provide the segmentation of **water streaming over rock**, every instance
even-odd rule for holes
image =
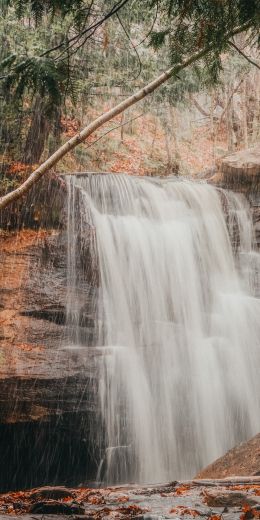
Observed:
[[[69,191],[68,220],[68,312],[77,331],[82,310],[88,301],[93,313],[97,312],[97,327],[94,343],[99,351],[97,362],[99,378],[100,430],[92,433],[103,448],[98,478],[110,483],[133,481],[156,482],[191,477],[200,469],[241,440],[248,438],[260,430],[260,383],[259,372],[260,302],[254,294],[259,256],[253,249],[252,225],[247,204],[241,196],[216,189],[206,184],[168,178],[160,179],[138,178],[120,175],[93,175],[68,178]],[[100,288],[90,296],[79,276],[76,281],[78,261],[94,272]],[[73,341],[80,341],[76,332]],[[86,337],[81,345],[89,343]]]

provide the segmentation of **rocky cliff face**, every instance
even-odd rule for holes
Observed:
[[[95,352],[91,349],[76,349],[64,348],[64,344],[69,347],[70,329],[66,324],[65,302],[66,298],[66,238],[62,231],[38,231],[27,230],[12,234],[2,233],[0,241],[0,302],[0,463],[0,489],[16,488],[49,482],[73,481],[76,474],[78,479],[94,476],[96,469],[93,448],[90,444],[90,423],[97,420],[98,412],[96,408]],[[69,461],[66,456],[66,450],[70,453]]]
[[[243,190],[252,195],[259,196],[260,182],[260,149],[256,148],[252,148],[234,153],[227,156],[221,161],[220,168],[222,175],[222,180],[226,188]]]
[[[239,193],[243,193],[249,201],[252,213],[257,243],[258,247],[260,247],[260,147],[239,151],[228,155],[219,162],[218,166],[218,170],[209,180],[210,183]]]
[[[57,342],[64,334],[60,316],[63,311],[64,315],[64,304],[66,288],[65,260],[62,244],[62,234],[56,231],[51,232],[27,230],[1,237],[1,261],[0,284],[1,303],[0,322],[1,329],[0,343],[2,351],[1,366],[0,370],[17,375],[21,369],[22,355],[28,356],[31,348],[36,352],[41,350],[42,342],[46,345],[50,345],[53,341]],[[16,349],[21,362],[11,361]],[[27,370],[30,371],[31,365],[27,362]],[[6,354],[9,347],[9,356]]]

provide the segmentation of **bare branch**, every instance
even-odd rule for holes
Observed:
[[[260,70],[260,65],[254,61],[249,57],[238,47],[237,47],[235,43],[231,41],[228,41],[228,44],[234,48],[235,48],[237,52],[245,58],[248,62],[256,67]]]
[[[140,76],[142,69],[142,63],[138,52],[132,41],[130,36],[119,15],[118,12],[116,15],[118,20],[120,24],[134,51],[137,57],[139,64],[139,69],[137,75],[135,76],[131,79],[132,81],[136,80]]]
[[[157,20],[159,8],[158,0],[156,0],[156,9],[155,16],[153,20],[152,24],[148,32],[143,38],[140,42],[135,45],[135,48],[139,47],[150,35],[153,30],[154,27]]]
[[[110,11],[97,22],[94,23],[79,33],[67,40],[67,38],[60,43],[53,47],[45,51],[38,56],[41,58],[67,45],[61,52],[58,57],[55,58],[55,61],[59,60],[62,56],[68,52],[74,45],[78,43],[82,36],[87,35],[82,43],[76,48],[75,52],[79,50],[86,42],[96,31],[104,22],[110,18],[120,10],[130,0],[121,0],[116,3]],[[5,79],[10,75],[10,72],[15,71],[15,67],[12,67],[9,73],[0,77],[0,80]],[[28,61],[28,64],[24,66],[24,71],[30,65],[30,61]],[[65,58],[67,60],[67,54]],[[93,4],[92,0],[91,7]]]
[[[210,115],[199,103],[193,94],[191,94],[190,98],[193,102],[195,106],[200,113],[206,117],[210,117]]]
[[[121,0],[116,3],[110,11],[99,21],[94,23],[67,41],[64,41],[40,55],[42,57],[63,47],[66,42],[67,46],[61,53],[61,55],[74,45],[74,44],[78,42],[80,38],[88,33],[91,33],[91,35],[107,20],[119,11],[129,0]],[[86,41],[88,38],[86,36]]]
[[[237,85],[232,91],[228,99],[225,107],[224,107],[219,120],[218,123],[220,126],[222,122],[225,114],[227,111],[232,101],[232,99],[235,93],[238,91],[244,80],[245,75],[245,73],[240,81],[239,81]]]
[[[141,117],[145,114],[143,113],[139,114],[139,115],[124,122],[115,126],[104,133],[94,141],[87,146],[86,149],[87,149],[94,145],[95,144],[104,137],[111,132],[132,122]]]

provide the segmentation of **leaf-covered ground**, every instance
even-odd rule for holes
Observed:
[[[73,516],[73,518],[82,518],[95,520],[124,519],[148,520],[179,519],[187,520],[193,518],[212,520],[244,520],[260,518],[260,478],[256,477],[242,479],[238,478],[229,480],[217,480],[181,482],[174,482],[167,485],[140,487],[135,485],[101,488],[81,488],[48,487],[25,491],[12,492],[0,495],[0,518],[9,515],[13,517],[26,515],[27,519],[34,519],[49,515]]]

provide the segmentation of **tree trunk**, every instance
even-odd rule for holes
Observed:
[[[243,86],[242,97],[242,108],[243,126],[244,146],[247,150],[248,146],[248,136],[247,117],[247,83],[245,79]]]
[[[27,136],[24,150],[23,161],[27,164],[35,164],[39,162],[43,152],[46,141],[50,131],[50,124],[47,117],[45,113],[45,104],[43,100],[38,96],[37,96],[33,106],[31,123],[28,132]]]
[[[121,125],[120,134],[121,142],[123,145],[124,139],[124,126],[125,118],[125,114],[123,111],[121,118]]]
[[[227,127],[228,147],[228,151],[230,152],[234,151],[234,142],[233,121],[233,90],[230,85],[228,86],[227,101],[226,119]]]
[[[210,120],[211,134],[212,146],[212,150],[213,160],[215,164],[216,154],[216,135],[214,123],[214,115],[215,105],[214,92],[212,91],[210,95]]]
[[[255,84],[255,108],[253,116],[252,125],[252,140],[253,142],[258,139],[258,137],[260,134],[260,73],[258,70],[257,72]]]
[[[197,109],[203,116],[207,118],[211,116],[210,115],[200,104],[197,100],[195,96],[192,94],[190,94],[190,99],[194,104]]]
[[[166,109],[165,133],[165,138],[167,157],[167,169],[168,173],[173,174],[179,174],[179,166],[177,144],[176,127],[175,108],[169,104]]]
[[[177,132],[178,124],[178,120],[177,111],[176,107],[170,107],[170,113],[169,111],[172,129],[173,141],[174,147],[175,163],[178,164],[179,160],[179,152],[178,137]]]

